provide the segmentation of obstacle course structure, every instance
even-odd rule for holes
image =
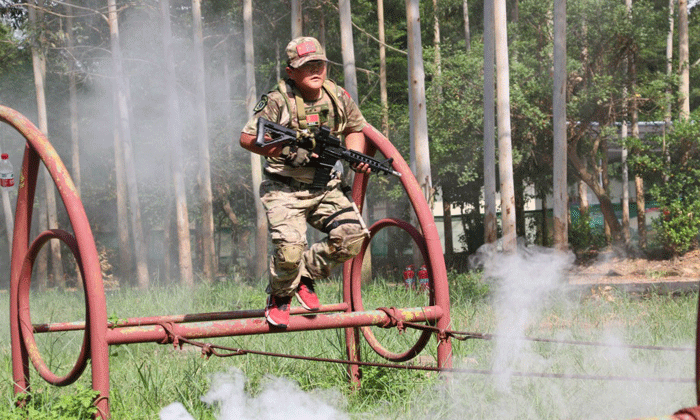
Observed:
[[[359,350],[360,339],[364,338],[373,350],[391,362],[407,361],[418,355],[428,343],[434,333],[438,338],[436,367],[416,366],[410,367],[415,369],[488,374],[493,372],[452,368],[451,339],[491,339],[493,335],[450,331],[450,304],[446,270],[437,229],[420,187],[405,162],[388,140],[370,125],[363,131],[371,146],[368,154],[378,151],[388,158],[393,158],[393,168],[403,174],[401,181],[415,211],[419,224],[418,228],[402,220],[384,219],[374,223],[358,257],[345,264],[343,271],[343,301],[322,306],[318,312],[310,313],[299,306],[292,308],[290,324],[285,331],[271,327],[265,322],[262,309],[224,312],[129,318],[113,323],[107,320],[105,291],[94,238],[81,201],[64,165],[47,139],[30,121],[14,110],[0,105],[0,120],[12,126],[27,140],[19,179],[10,276],[10,319],[13,377],[15,394],[27,393],[30,388],[30,363],[44,380],[56,386],[67,386],[76,381],[90,362],[93,388],[99,395],[94,402],[98,418],[110,418],[109,397],[109,345],[151,342],[178,345],[188,344],[201,347],[204,355],[230,356],[248,353],[271,354],[216,346],[196,341],[203,338],[344,328],[346,333],[347,361],[294,356],[287,357],[324,361],[342,362],[347,364],[352,383],[360,384],[360,366],[376,364],[361,361]],[[386,226],[402,229],[411,236],[426,263],[430,278],[428,306],[413,308],[390,308],[364,309],[360,277],[364,253],[372,238]],[[73,255],[79,268],[85,294],[86,321],[32,325],[29,300],[33,266],[38,252],[52,239],[63,241]],[[45,165],[55,184],[64,203],[73,233],[59,229],[43,231],[34,239],[29,238],[38,172],[41,162]],[[74,365],[67,374],[58,377],[45,363],[35,339],[35,334],[60,331],[84,331],[81,349]],[[373,333],[372,326],[422,329],[416,343],[402,353],[386,349]],[[353,200],[361,208],[367,189],[369,175],[357,174],[353,186]],[[683,409],[662,419],[677,420],[700,420],[700,406]],[[696,349],[696,378],[698,403],[700,404],[700,352],[700,319],[699,315]],[[534,376],[555,378],[567,375],[539,375]]]
[[[44,134],[24,116],[12,109],[0,105],[0,119],[15,129],[27,140],[19,179],[10,275],[10,319],[13,377],[15,394],[28,392],[30,385],[30,362],[45,381],[57,386],[70,385],[82,375],[89,361],[91,366],[92,386],[99,394],[94,403],[98,410],[97,418],[110,418],[109,401],[109,345],[150,342],[180,344],[201,338],[345,328],[349,372],[353,382],[359,385],[361,360],[359,350],[360,336],[364,336],[371,348],[387,360],[396,362],[409,360],[419,354],[427,344],[433,331],[426,330],[421,333],[416,343],[404,352],[397,353],[387,350],[372,333],[371,326],[391,327],[403,323],[427,323],[439,331],[446,331],[450,323],[450,307],[447,274],[440,241],[433,217],[419,185],[405,161],[391,143],[373,127],[368,126],[363,130],[370,146],[369,154],[379,151],[387,158],[393,158],[392,168],[402,174],[401,182],[416,213],[419,228],[397,218],[380,220],[373,225],[358,257],[346,263],[343,270],[343,302],[323,306],[311,316],[292,316],[287,330],[280,330],[268,325],[261,310],[256,310],[131,318],[113,324],[108,322],[104,286],[94,238],[81,201],[72,180],[58,155]],[[426,307],[364,309],[361,292],[361,269],[364,252],[376,233],[385,227],[396,227],[407,232],[415,242],[423,257],[430,275],[429,303]],[[37,325],[32,325],[29,299],[33,266],[38,253],[51,239],[59,240],[68,246],[79,268],[85,294],[86,321]],[[31,240],[30,231],[38,172],[42,162],[47,169],[65,206],[73,233],[60,229],[46,230]],[[34,334],[83,329],[84,333],[81,349],[75,364],[66,375],[58,376],[44,363]],[[439,369],[452,367],[450,335],[438,334],[437,365]],[[361,210],[370,176],[357,173],[353,186],[353,199]],[[292,308],[292,315],[311,315],[301,308]]]

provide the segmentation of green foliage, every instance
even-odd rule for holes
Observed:
[[[59,395],[54,401],[47,401],[45,397],[40,393],[28,394],[21,394],[17,396],[13,408],[8,412],[0,411],[0,420],[23,420],[27,419],[38,420],[53,420],[57,419],[68,420],[81,420],[92,419],[97,410],[93,403],[98,393],[93,390],[79,386],[70,394]]]
[[[649,193],[658,202],[662,215],[653,221],[658,240],[666,251],[675,256],[681,255],[697,247],[700,230],[700,154],[700,125],[694,120],[699,116],[695,114],[687,121],[675,121],[672,129],[665,138],[659,137],[652,138],[648,146],[639,148],[644,152],[634,159],[634,165],[648,177],[657,179],[656,184],[649,188]],[[667,153],[659,153],[665,141]]]
[[[607,240],[602,229],[591,226],[591,219],[589,211],[582,211],[577,219],[572,217],[572,222],[568,230],[568,237],[569,245],[576,254],[580,256],[592,251],[596,251],[604,248],[607,244]]]
[[[482,273],[478,272],[469,272],[461,273],[451,270],[448,274],[451,301],[456,302],[467,302],[472,303],[485,300],[491,292],[491,288],[489,284],[483,281]]]
[[[67,71],[74,59],[78,79],[80,130],[85,142],[81,143],[82,177],[81,193],[95,231],[115,231],[113,216],[116,205],[111,123],[109,30],[106,21],[88,10],[104,7],[98,2],[88,0],[74,18],[75,52],[67,52],[64,5],[48,4],[44,22],[38,28],[28,28],[25,8],[1,7],[0,33],[0,102],[23,111],[36,109],[29,42],[40,39],[47,58],[47,95],[51,138],[64,161],[68,163],[70,131],[67,102]],[[677,91],[677,76],[666,76],[665,48],[668,4],[659,1],[639,0],[628,13],[623,3],[600,0],[582,0],[567,7],[567,49],[569,138],[582,160],[596,163],[604,151],[596,140],[576,131],[593,121],[603,128],[623,119],[621,97],[630,75],[624,60],[634,57],[636,61],[635,93],[639,99],[639,121],[659,120],[665,110],[666,88]],[[420,5],[433,183],[442,200],[464,205],[467,234],[464,241],[470,251],[478,247],[480,225],[478,209],[483,175],[483,86],[482,4],[469,4],[471,49],[466,48],[461,0],[441,0],[436,10],[427,0]],[[252,238],[255,208],[248,153],[237,147],[236,139],[248,111],[245,107],[241,3],[224,0],[212,0],[202,4],[207,78],[212,185],[217,230],[230,230],[234,240]],[[133,104],[133,141],[143,220],[147,231],[161,229],[165,213],[172,209],[168,187],[169,145],[163,135],[167,113],[163,72],[161,26],[159,8],[150,0],[120,3],[120,35]],[[535,0],[521,0],[508,18],[512,142],[515,182],[532,184],[538,197],[551,192],[552,125],[552,4]],[[384,1],[389,110],[389,137],[406,160],[410,157],[405,2],[397,0]],[[201,220],[197,180],[196,137],[193,133],[191,50],[192,46],[191,5],[186,1],[172,1],[173,42],[184,135],[189,214],[194,223]],[[354,45],[360,106],[367,120],[376,127],[381,126],[376,1],[360,0],[352,2]],[[253,4],[257,95],[273,87],[279,70],[284,77],[284,47],[289,39],[289,2],[260,1]],[[329,76],[344,83],[337,6],[331,2],[312,1],[304,6],[304,33],[324,38],[331,63]],[[374,192],[368,199],[391,210],[391,216],[408,213],[405,194],[398,184],[375,178],[371,181]],[[700,45],[695,14],[690,15],[690,57],[697,56]],[[439,19],[441,36],[439,72],[434,41],[433,17]],[[691,65],[691,86],[696,86],[700,67]],[[691,107],[698,106],[700,88],[691,90]]]
[[[226,358],[202,358],[198,349],[187,345],[181,350],[152,343],[111,346],[110,365],[110,405],[113,418],[135,420],[157,419],[159,410],[176,401],[180,401],[195,419],[214,420],[220,408],[206,404],[201,399],[212,388],[214,375],[239,368],[246,376],[246,394],[255,397],[265,391],[270,377],[283,377],[296,382],[302,391],[318,395],[333,392],[336,400],[347,399],[347,414],[354,419],[398,418],[407,419],[446,418],[487,418],[502,391],[494,389],[492,377],[456,372],[453,377],[460,386],[445,388],[441,377],[431,373],[376,367],[363,367],[362,387],[356,392],[349,391],[346,365],[249,355]],[[527,335],[534,337],[596,341],[608,340],[611,327],[625,342],[646,345],[684,346],[693,341],[697,294],[677,295],[647,294],[641,297],[614,291],[582,298],[565,294],[547,299],[549,306],[529,323]],[[265,299],[264,285],[249,286],[236,278],[225,282],[191,288],[155,287],[147,291],[123,289],[107,295],[108,310],[118,319],[145,316],[261,308]],[[88,419],[94,394],[89,389],[89,373],[84,374],[76,385],[59,388],[48,385],[32,374],[32,393],[24,408],[13,408],[9,342],[0,340],[1,392],[5,404],[0,404],[0,420],[21,420]],[[228,346],[279,353],[346,359],[343,330],[318,331],[215,338],[199,340]],[[448,277],[450,283],[452,328],[456,330],[495,333],[500,316],[480,273],[450,273]],[[578,410],[578,405],[594,401],[600,386],[599,382],[570,380],[564,381],[521,377],[508,398],[518,398],[520,408],[529,401],[540,400],[543,412],[523,418],[560,418],[573,411],[551,412],[551,403],[566,403],[568,410]],[[538,368],[551,368],[551,373],[609,374],[618,376],[627,372],[617,353],[597,353],[589,347],[559,346],[549,343],[534,347]],[[376,279],[362,286],[362,297],[366,308],[387,307],[412,307],[424,304],[427,297],[384,279]],[[683,354],[676,360],[666,352],[624,353],[637,364],[636,376],[684,377],[692,368],[692,359]],[[490,369],[495,356],[494,342],[452,340],[455,368]],[[693,384],[683,384],[659,398],[648,399],[658,405],[640,414],[671,412],[695,397]],[[374,328],[382,343],[405,350],[407,344],[416,342],[411,330],[401,334],[395,329]],[[55,294],[33,294],[32,316],[38,319],[47,319],[57,301]],[[323,303],[340,302],[338,279],[317,284]],[[361,340],[363,361],[386,363]],[[61,314],[67,322],[83,315],[78,305],[70,305]],[[435,356],[436,340],[431,340],[421,357],[425,363]],[[548,383],[561,391],[558,399],[542,393]],[[0,301],[0,315],[8,316],[9,298]],[[9,327],[0,323],[0,332],[8,337]],[[639,412],[618,418],[640,417]],[[468,412],[454,411],[457,404]]]
[[[664,206],[662,212],[662,216],[654,220],[653,222],[657,232],[658,239],[667,251],[676,256],[681,255],[690,250],[697,248],[698,244],[698,235],[700,231],[700,201],[696,200],[687,200],[679,199]]]

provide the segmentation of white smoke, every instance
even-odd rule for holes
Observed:
[[[494,285],[494,312],[497,317],[491,369],[498,375],[456,374],[446,385],[425,392],[430,393],[412,405],[412,419],[507,418],[532,419],[623,419],[671,414],[680,408],[694,405],[694,384],[650,381],[545,378],[522,376],[530,372],[587,376],[642,378],[670,378],[693,377],[693,354],[689,352],[658,352],[646,350],[632,350],[623,347],[622,329],[607,328],[596,341],[608,346],[574,346],[564,343],[536,343],[521,338],[542,335],[536,330],[544,313],[551,312],[557,304],[566,318],[576,317],[580,307],[576,299],[565,299],[565,294],[571,291],[565,274],[574,262],[573,255],[546,248],[520,246],[516,253],[506,254],[484,247],[472,262],[483,268],[485,279]],[[564,328],[552,338],[559,340],[576,340],[571,330]],[[462,365],[462,360],[455,360],[455,367],[488,370],[488,366]]]
[[[202,401],[217,408],[217,420],[273,420],[282,418],[290,420],[300,419],[317,420],[344,420],[350,418],[336,405],[344,400],[338,392],[304,392],[296,383],[284,378],[268,377],[264,388],[258,395],[252,395],[246,391],[246,376],[239,370],[235,369],[228,373],[221,373],[213,375],[211,388],[207,394],[202,397]],[[185,420],[194,419],[181,403],[173,403],[160,411],[160,420]]]
[[[500,374],[496,376],[500,389],[507,389],[513,371],[534,363],[525,350],[527,342],[517,339],[527,335],[527,329],[545,308],[551,293],[562,290],[566,283],[565,273],[574,261],[573,254],[560,252],[549,248],[531,247],[520,246],[517,253],[491,253],[482,251],[485,278],[498,286],[495,296],[494,308],[498,315],[497,336],[493,365],[493,369]]]
[[[478,344],[488,347],[484,354],[454,359],[455,368],[497,371],[497,375],[457,373],[449,375],[450,380],[417,391],[399,408],[396,404],[378,405],[375,412],[362,414],[362,418],[385,418],[405,420],[507,418],[530,419],[624,419],[669,415],[682,408],[695,405],[695,384],[621,379],[626,378],[692,378],[694,357],[692,352],[637,350],[625,348],[625,324],[610,322],[611,327],[590,326],[599,335],[591,340],[608,346],[575,346],[565,343],[539,343],[521,339],[525,337],[541,337],[543,314],[556,313],[564,324],[557,324],[556,318],[546,320],[556,332],[550,337],[557,340],[580,340],[566,324],[579,316],[580,306],[577,299],[566,298],[565,294],[571,291],[565,276],[573,261],[571,254],[535,247],[520,248],[517,253],[509,254],[482,251],[479,256],[485,279],[494,285],[494,313],[497,317],[493,341]],[[287,379],[270,378],[264,390],[254,397],[245,391],[245,377],[238,370],[228,374],[213,376],[211,390],[202,400],[218,408],[218,420],[283,418],[350,419],[340,406],[332,404],[339,397],[305,392]],[[161,411],[161,420],[189,419],[183,407],[172,405]],[[576,378],[533,377],[526,373],[564,374],[580,376]],[[616,377],[616,380],[593,379],[589,377]],[[608,325],[608,319],[590,320]],[[464,345],[454,340],[454,347]]]

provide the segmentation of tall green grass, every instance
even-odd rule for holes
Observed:
[[[695,384],[536,378],[468,373],[449,374],[450,381],[430,372],[364,367],[361,389],[351,391],[345,365],[249,355],[226,358],[202,358],[199,349],[186,346],[181,350],[168,345],[138,344],[110,347],[111,410],[114,419],[158,419],[161,408],[179,401],[195,419],[217,419],[219,407],[202,402],[216,374],[241,370],[247,379],[245,390],[251,396],[260,395],[275,376],[292,380],[305,392],[333,391],[332,404],[353,419],[417,419],[488,418],[503,415],[534,419],[628,418],[669,414],[695,402]],[[528,336],[572,340],[620,342],[643,345],[694,346],[697,294],[665,295],[660,294],[630,295],[613,289],[602,294],[570,292],[547,296],[543,311],[528,323]],[[623,376],[693,378],[694,352],[672,352],[527,342],[510,368],[516,371]],[[146,316],[261,308],[265,302],[264,286],[233,277],[227,281],[192,288],[160,287],[145,292],[129,289],[107,292],[108,314],[112,319]],[[338,330],[317,331],[201,340],[230,347],[340,359],[346,359],[343,332]],[[500,317],[492,304],[490,287],[478,274],[449,274],[453,330],[494,333]],[[84,320],[84,301],[81,292],[48,291],[31,297],[33,323]],[[75,385],[59,388],[45,384],[32,368],[32,409],[36,411],[35,418],[50,418],[67,396],[84,396],[91,389],[89,368]],[[404,289],[399,279],[377,279],[363,287],[364,308],[422,306],[428,301],[425,295]],[[73,365],[83,336],[81,332],[37,334],[43,357],[56,373],[66,373]],[[453,341],[453,358],[456,368],[488,371],[492,368],[495,341]],[[2,322],[0,332],[5,339],[0,341],[0,419],[23,418],[14,410],[8,322]],[[391,350],[399,351],[414,343],[418,333],[372,328],[379,339]],[[323,303],[340,302],[340,280],[322,281],[317,288]],[[422,354],[421,362],[436,357],[437,343],[432,339]],[[386,363],[363,343],[363,360]],[[8,293],[2,292],[0,315],[8,320]],[[79,407],[68,407],[59,418],[80,418]]]

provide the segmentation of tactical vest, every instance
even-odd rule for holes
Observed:
[[[290,124],[292,129],[299,130],[313,129],[324,122],[316,120],[319,114],[313,114],[317,116],[307,115],[304,101],[298,89],[283,79],[277,85],[276,89],[283,97],[290,115]],[[339,97],[344,94],[343,90],[337,84],[327,78],[324,82],[322,87],[326,94],[331,100],[334,110],[334,120],[331,129],[332,133],[338,135],[343,132],[347,123],[347,117],[344,108],[341,106]],[[297,118],[294,118],[295,114]]]

